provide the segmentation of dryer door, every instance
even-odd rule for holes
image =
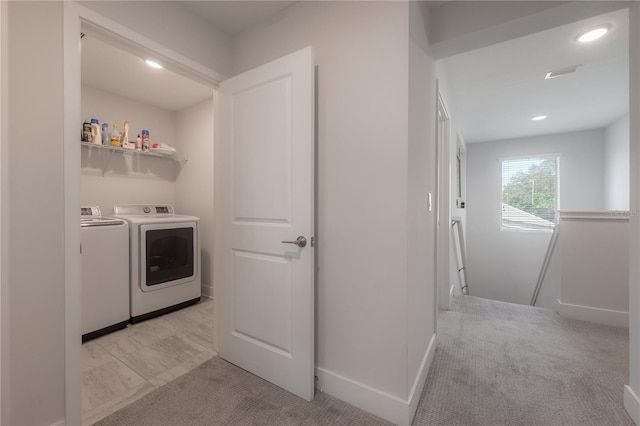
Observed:
[[[142,291],[152,291],[193,281],[197,276],[198,267],[197,262],[197,224],[193,221],[183,223],[151,224],[140,226],[140,256],[141,262],[140,275],[140,283]]]

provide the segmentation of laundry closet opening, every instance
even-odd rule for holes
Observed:
[[[159,229],[157,224],[136,225],[130,221],[131,240],[143,247],[142,231],[145,226],[155,228],[144,234],[163,234],[157,242],[146,241],[147,249],[159,263],[149,266],[149,286],[140,285],[140,297],[147,299],[153,295],[155,304],[163,302],[157,298],[168,297],[165,306],[178,305],[186,308],[170,314],[149,319],[145,312],[156,311],[158,306],[146,307],[143,314],[136,317],[142,322],[87,341],[82,347],[82,421],[95,422],[110,412],[109,407],[117,408],[140,397],[195,367],[215,354],[213,343],[212,261],[213,249],[213,188],[214,110],[215,88],[213,84],[203,84],[203,79],[187,77],[167,68],[151,68],[144,60],[151,59],[162,65],[163,57],[137,44],[117,37],[111,40],[105,32],[83,23],[81,37],[81,120],[78,124],[79,143],[84,120],[95,123],[91,141],[82,143],[79,185],[79,204],[85,208],[98,207],[103,217],[115,216],[114,206],[131,205],[151,206],[159,214],[189,215],[190,220],[175,222],[173,229]],[[114,257],[113,252],[130,248],[128,237],[124,245],[93,245],[105,255],[94,257],[92,267],[86,267],[83,259],[81,283],[83,334],[87,316],[99,308],[108,313],[123,309],[120,303],[127,303],[127,315],[136,298],[132,291],[129,298],[129,285],[133,286],[135,256]],[[101,263],[105,270],[114,272],[124,270],[127,288],[127,299],[104,297],[102,306],[89,306],[85,299],[87,282]],[[110,141],[115,128],[121,135],[120,144],[124,143],[124,132],[128,133],[129,148]],[[148,135],[149,152],[136,145],[136,139]],[[162,244],[173,240],[184,243],[175,246],[184,249],[178,253]],[[177,293],[187,280],[191,288],[186,296]],[[172,276],[175,270],[176,278],[171,285],[163,284],[164,276]],[[83,227],[84,258],[89,255]],[[103,377],[121,377],[114,382]],[[201,296],[203,301],[192,306]]]

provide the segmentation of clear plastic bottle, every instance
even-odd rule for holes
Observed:
[[[111,133],[111,146],[121,147],[121,135],[119,131],[118,130],[118,126],[114,122],[113,127]]]
[[[110,145],[109,125],[107,124],[109,123],[103,123],[102,126],[102,141],[101,141],[103,145]]]
[[[92,118],[91,121],[91,128],[92,142],[95,144],[101,144],[102,142],[102,129],[99,123],[99,119]]]
[[[129,130],[130,124],[129,120],[125,120],[123,123],[123,130],[121,138],[121,144],[123,148],[132,149],[135,147],[131,144],[130,145],[129,136]]]

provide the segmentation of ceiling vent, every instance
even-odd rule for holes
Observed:
[[[568,67],[567,67],[551,71],[546,74],[545,79],[549,79],[564,76],[566,75],[575,73],[580,66],[583,66],[581,65],[576,65]]]

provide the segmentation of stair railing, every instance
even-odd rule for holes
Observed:
[[[466,267],[466,251],[464,241],[463,229],[461,219],[458,217],[454,217],[451,222],[452,230],[454,234],[454,247],[460,285],[462,294],[467,295],[469,294]],[[459,238],[455,238],[456,233]]]
[[[559,224],[556,224],[554,228],[553,233],[548,246],[535,289],[534,290],[530,303],[531,306],[535,306],[541,287],[542,283],[543,283],[554,251],[560,232],[559,228]]]

